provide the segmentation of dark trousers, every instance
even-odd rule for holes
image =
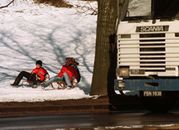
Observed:
[[[27,81],[34,85],[37,84],[36,75],[37,74],[33,74],[25,71],[21,71],[17,77],[16,78],[13,84],[14,85],[18,85],[22,79],[23,77],[27,78]]]

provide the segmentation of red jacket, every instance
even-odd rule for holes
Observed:
[[[63,65],[61,70],[58,74],[59,77],[63,77],[63,74],[66,72],[72,82],[73,77],[74,78],[78,79],[79,77],[79,75],[77,71],[73,66],[69,66]]]
[[[38,68],[34,68],[32,71],[32,73],[36,74],[39,78],[40,81],[44,81],[45,79],[45,75],[48,74],[46,70],[42,67]]]

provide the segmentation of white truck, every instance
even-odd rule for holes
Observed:
[[[117,94],[130,95],[136,95],[140,97],[151,97],[160,98],[167,95],[172,96],[173,94],[176,98],[177,93],[179,96],[179,15],[178,17],[179,9],[179,0],[129,0],[128,9],[127,9],[125,18],[122,20],[118,26],[117,39],[117,78],[115,81],[115,91]]]

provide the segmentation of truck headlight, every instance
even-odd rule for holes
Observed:
[[[121,80],[119,80],[118,83],[118,87],[121,91],[122,90],[125,88],[125,82]]]
[[[122,80],[118,80],[116,79],[114,83],[115,83],[115,90],[124,90],[125,88],[125,82]]]
[[[117,70],[117,73],[119,77],[129,77],[129,66],[119,66]]]

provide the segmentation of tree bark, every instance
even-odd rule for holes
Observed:
[[[110,62],[110,57],[109,53],[110,51],[110,47],[109,36],[113,34],[115,34],[115,28],[117,16],[117,0],[98,0],[98,11],[97,30],[96,49],[95,57],[94,70],[92,82],[91,93],[91,95],[107,95],[108,77],[108,73],[110,65],[109,60]]]
[[[116,28],[117,18],[118,18],[124,14],[120,12],[122,12],[123,8],[122,7],[127,0],[98,0],[98,10],[97,29],[96,48],[95,57],[94,68],[92,82],[91,91],[90,95],[106,95],[113,94],[114,81],[116,74],[117,56],[116,37],[116,32],[117,32]],[[117,5],[119,4],[120,6]]]

